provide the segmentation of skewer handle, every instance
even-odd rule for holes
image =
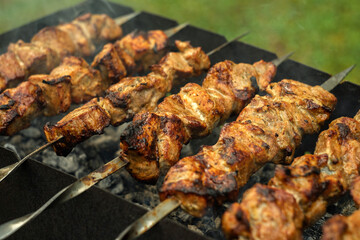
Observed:
[[[54,143],[62,139],[64,137],[60,137],[60,138],[54,140],[40,147],[29,154],[22,159],[18,162],[7,166],[0,169],[0,182],[6,178],[7,176],[21,165],[28,159],[34,155],[35,154],[45,149],[50,146]]]
[[[125,166],[128,163],[117,157],[103,166],[84,177],[78,180],[72,184],[66,187],[61,190],[50,199],[36,211],[34,212],[12,220],[7,222],[0,225],[0,239],[4,239],[13,234],[27,223],[36,217],[41,213],[48,208],[62,203],[75,197],[79,195],[101,180],[105,178]]]

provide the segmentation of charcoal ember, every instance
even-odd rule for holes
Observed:
[[[84,166],[80,166],[79,169],[76,170],[74,174],[76,178],[80,179],[81,178],[85,176],[89,173],[90,173],[90,169]]]
[[[23,137],[20,135],[16,135],[12,137],[7,141],[10,143],[16,146],[20,146],[23,140]],[[23,147],[22,145],[21,149]]]
[[[110,190],[111,192],[112,193],[118,195],[124,191],[124,184],[121,182],[117,184]]]
[[[197,232],[201,234],[203,234],[203,232],[198,228],[194,225],[188,225],[188,228],[193,231]]]
[[[15,146],[9,143],[5,143],[5,145],[3,147],[12,151],[18,156],[19,159],[20,157],[20,155],[19,155],[17,150]]]
[[[29,128],[22,130],[21,133],[24,137],[36,139],[36,138],[40,138],[41,136],[41,131],[38,129],[34,127],[29,127]]]
[[[76,171],[79,167],[80,166],[79,161],[77,157],[73,155],[70,155],[66,157],[61,159],[59,163],[59,167],[63,170],[68,173],[72,173]]]

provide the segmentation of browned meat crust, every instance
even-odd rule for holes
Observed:
[[[44,106],[44,100],[41,94],[41,88],[38,86],[29,82],[24,82],[16,88],[8,89],[0,94],[0,135],[11,135],[15,132],[20,128],[21,129],[28,127],[32,118],[40,113]]]
[[[99,71],[90,67],[84,59],[72,56],[64,58],[63,63],[51,71],[50,76],[54,78],[60,78],[64,76],[71,76],[71,98],[73,103],[81,103],[85,101],[88,101],[94,97],[103,95],[104,91],[111,85],[111,80],[106,78],[102,79]]]
[[[131,77],[125,78],[118,83],[112,86],[108,89],[105,97],[90,101],[92,106],[96,106],[106,112],[112,125],[118,125],[131,118],[138,112],[144,110],[150,110],[155,107],[159,99],[165,95],[171,88],[175,77],[180,75],[183,69],[195,69],[192,74],[188,73],[188,76],[194,76],[200,73],[200,67],[203,71],[209,68],[210,64],[209,58],[201,51],[199,52],[199,48],[194,48],[186,42],[186,48],[181,48],[181,52],[169,54],[162,59],[159,64],[154,67],[152,72],[143,77]],[[92,121],[97,122],[97,126],[96,131],[80,128],[84,124],[82,115],[86,120],[85,113],[87,104],[83,108],[77,109],[68,114],[65,118],[71,120],[71,127],[67,127],[67,120],[62,120],[58,123],[44,128],[45,133],[48,141],[51,141],[64,134],[65,139],[59,144],[55,143],[53,146],[57,154],[62,155],[67,155],[75,144],[81,142],[95,133],[102,131],[108,124],[102,120],[103,118],[99,116],[92,117]],[[185,54],[194,66],[190,66],[183,56]],[[174,58],[182,60],[177,62],[175,67],[173,66]],[[198,59],[193,61],[188,55]],[[197,56],[192,53],[198,52]],[[75,128],[76,124],[80,127]],[[177,42],[178,45],[182,43]]]
[[[108,113],[102,108],[97,104],[97,99],[93,99],[93,100],[89,102],[77,109],[77,111],[73,111],[67,115],[54,125],[47,123],[44,128],[44,131],[47,139],[51,139],[52,140],[60,138],[62,136],[65,138],[56,143],[56,147],[57,146],[62,148],[62,155],[67,155],[77,143],[83,141],[91,136],[102,133],[104,128],[110,124],[110,117]]]
[[[275,225],[272,219],[262,219],[261,225],[252,225],[252,215],[255,210],[247,203],[234,204],[226,214],[223,219],[223,229],[229,237],[238,237],[237,232],[232,226],[238,227],[244,223],[237,222],[230,215],[237,215],[236,209],[248,209],[250,213],[246,219],[252,227],[248,228],[244,233],[239,234],[246,239],[250,239],[255,238],[258,228],[266,228],[270,231],[283,231],[288,226],[300,221],[300,226],[297,230],[299,236],[301,236],[301,232],[304,227],[311,224],[326,212],[327,205],[335,201],[346,192],[351,189],[355,200],[357,197],[359,185],[357,187],[360,165],[360,122],[355,119],[359,119],[360,111],[355,118],[342,117],[335,120],[331,123],[328,130],[322,132],[319,137],[314,154],[309,154],[296,158],[290,166],[279,166],[276,168],[275,175],[270,181],[268,186],[261,186],[266,189],[271,189],[275,188],[279,191],[292,195],[296,201],[292,205],[289,209],[301,209],[302,214],[299,214],[292,219],[287,219],[280,225]],[[335,217],[324,226],[324,239],[358,239],[359,235],[358,226],[360,226],[358,220],[360,215],[356,212],[355,214],[348,218],[340,216]],[[281,204],[274,206],[267,204],[262,207],[263,211],[277,211],[283,207]],[[293,239],[285,233],[274,239]],[[256,201],[256,196],[250,201]],[[232,218],[232,222],[228,222]]]
[[[189,83],[182,88],[180,93],[167,97],[158,107],[155,112],[143,112],[136,115],[131,125],[125,130],[120,139],[120,145],[122,152],[122,157],[129,161],[127,168],[130,173],[137,179],[142,181],[155,182],[158,178],[161,171],[164,175],[169,168],[178,161],[183,144],[188,142],[192,138],[198,138],[208,135],[217,125],[222,123],[232,114],[238,114],[240,111],[250,100],[255,94],[255,88],[251,82],[262,78],[253,65],[240,63],[236,64],[230,61],[225,61],[216,64],[210,69],[204,81],[202,86],[193,83]],[[275,74],[275,66],[271,63],[262,62],[265,68],[269,68],[273,69],[271,79]]]
[[[200,216],[204,213],[206,208],[214,203],[220,203],[226,200],[236,200],[239,188],[245,184],[251,175],[267,162],[280,163],[288,163],[292,161],[295,149],[300,144],[303,133],[313,133],[319,130],[322,123],[327,119],[334,108],[336,99],[333,95],[318,86],[314,87],[292,80],[282,80],[282,82],[270,84],[266,91],[270,95],[262,96],[258,95],[243,109],[235,122],[225,125],[221,132],[219,140],[215,145],[203,147],[197,155],[184,158],[172,167],[166,176],[163,185],[160,190],[161,199],[172,197],[179,198],[184,209],[196,216]],[[192,201],[188,201],[187,195],[192,195]]]
[[[45,98],[46,106],[43,112],[45,116],[55,115],[68,109],[71,103],[81,103],[89,100],[95,97],[103,96],[110,85],[123,79],[128,73],[132,73],[137,67],[134,58],[128,54],[125,50],[121,49],[118,41],[116,44],[106,44],[103,49],[95,58],[90,68],[84,59],[72,56],[64,58],[61,64],[52,70],[49,75],[31,75],[32,83],[39,85]],[[136,78],[125,80],[125,84],[115,85],[108,90],[115,93],[109,93],[108,99],[114,99],[115,95],[134,99],[130,106],[136,113],[140,109],[152,108],[167,89],[161,89],[164,85],[163,69],[158,69],[159,74],[151,74],[139,82]],[[13,73],[5,68],[18,63],[17,59],[20,57],[26,66],[21,65],[17,66],[17,78],[21,79],[21,76],[28,75],[27,71],[36,65],[58,65],[46,58],[45,51],[52,51],[54,56],[56,57],[54,50],[32,43],[28,44],[20,41],[16,44],[13,44],[8,48],[14,51],[0,56],[1,57],[10,59],[5,59],[9,64],[2,65],[3,69],[0,68],[1,80],[8,81],[2,76],[6,76],[6,79],[11,78]],[[141,40],[145,41],[142,56],[138,56],[137,63],[147,65],[146,61],[150,61],[150,57],[158,58],[164,54],[167,43],[167,36],[161,31],[152,31],[146,39],[133,39],[140,44]],[[56,33],[62,31],[58,29],[65,29],[72,40],[77,39],[76,46],[82,46],[84,35],[81,28],[73,24],[65,24],[54,28]],[[132,117],[134,113],[130,111],[124,114],[122,109],[112,107],[105,101],[103,106],[108,106],[107,110],[113,113],[112,118],[113,125],[117,125],[116,121],[123,122],[125,115],[127,120]],[[126,93],[119,93],[117,89],[127,84],[132,87],[137,86],[138,90],[134,89],[130,96],[125,96]],[[162,46],[163,51],[158,52],[154,52],[154,44],[148,44],[155,41],[157,45]],[[35,54],[22,54],[21,50],[31,49]],[[161,68],[170,69],[166,60]],[[28,125],[16,125],[19,131]],[[143,106],[136,98],[138,98],[147,103]],[[38,60],[35,53],[40,53],[43,53]],[[67,79],[67,83],[59,83],[61,79]],[[96,28],[91,34],[98,34]],[[61,46],[62,43],[61,39],[56,39]],[[51,84],[42,84],[49,80]],[[153,38],[159,35],[164,37]],[[11,133],[16,132],[15,127]],[[56,85],[56,87],[50,87],[50,85]],[[33,114],[33,118],[39,114]],[[129,47],[138,47],[136,45]],[[92,46],[83,46],[87,48]],[[121,112],[122,116],[118,116]],[[143,57],[148,59],[141,59]]]
[[[69,23],[51,27],[45,27],[32,37],[31,43],[25,43],[20,40],[17,43],[9,45],[8,52],[0,56],[0,62],[5,63],[0,65],[0,92],[7,88],[14,87],[19,83],[27,79],[28,75],[42,73],[49,73],[53,68],[59,64],[64,57],[71,55],[84,56],[88,56],[94,53],[96,44],[117,39],[122,35],[122,30],[111,18],[103,14],[86,14]]]

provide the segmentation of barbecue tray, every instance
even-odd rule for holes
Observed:
[[[60,206],[48,210],[14,234],[8,239],[113,239],[133,221],[145,213],[146,209],[97,187],[93,188],[76,198]],[[34,160],[29,160],[0,184],[0,223],[23,215],[38,208],[55,193],[76,179],[72,176]],[[46,26],[69,21],[86,12],[97,13],[105,13],[112,17],[116,17],[133,12],[131,8],[105,1],[88,0],[76,6],[62,10],[13,30],[0,35],[0,53],[5,52],[9,43],[21,39],[28,41],[37,31]],[[275,58],[275,54],[241,42],[234,42],[211,56],[211,62],[215,63],[227,59],[237,62],[252,63],[261,59],[269,61]],[[297,62],[288,60],[279,67],[274,81],[278,81],[284,78],[294,79],[312,85],[318,85],[324,82],[330,75]],[[360,107],[360,86],[346,82],[336,87],[332,92],[338,99],[338,104],[328,123],[332,120],[341,116],[353,117]],[[166,219],[140,238],[143,239],[209,239],[195,232],[172,220]],[[206,53],[227,40],[223,36],[191,26],[187,27],[175,35],[170,39],[189,40],[193,46],[201,46]],[[124,35],[136,29],[146,30],[157,29],[166,29],[178,25],[175,21],[148,13],[144,12],[122,26]],[[296,156],[302,155],[305,151],[312,152],[318,135],[304,137],[302,145],[298,148]],[[18,160],[15,154],[4,148],[0,148],[0,168]],[[318,239],[321,233],[319,224],[305,231],[304,239]],[[214,135],[205,139],[195,140],[193,144],[195,149],[202,144],[212,144],[217,140]],[[200,83],[204,76],[199,76],[188,81]],[[342,210],[332,207],[331,214],[343,212]],[[116,151],[117,145],[111,148],[112,154]],[[171,91],[175,93],[179,91],[179,86]],[[215,234],[215,238],[223,238]],[[108,160],[113,158],[109,155]]]

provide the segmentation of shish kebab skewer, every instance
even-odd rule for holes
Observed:
[[[43,146],[29,154],[19,162],[0,169],[0,182],[27,159],[36,153],[44,149],[48,146],[55,144],[54,149],[58,155],[67,155],[77,143],[81,142],[96,134],[101,134],[104,128],[111,124],[116,126],[131,118],[136,113],[144,109],[150,110],[155,107],[158,100],[165,95],[165,93],[171,89],[173,82],[181,78],[195,76],[201,74],[203,70],[208,69],[210,65],[209,57],[202,51],[200,47],[194,48],[187,42],[175,41],[180,52],[167,54],[158,64],[153,66],[153,71],[146,76],[126,78],[109,88],[105,97],[103,98],[94,99],[83,106],[72,111],[55,125],[46,124],[44,130],[49,143]],[[230,43],[229,42],[215,48],[218,50]],[[234,41],[248,34],[244,33],[233,40]]]
[[[68,100],[70,91],[67,87],[67,95],[60,90],[69,86],[63,86],[64,82],[57,80],[68,80],[66,73],[70,72],[71,75],[74,75],[75,82],[80,82],[88,83],[89,79],[83,71],[73,73],[75,69],[64,70],[61,65],[53,71],[58,69],[63,76],[57,79],[48,81],[44,80],[45,75],[36,75],[32,76],[37,84],[41,86],[39,88],[51,96],[43,97],[34,84],[25,82],[21,84],[14,90],[12,94],[7,94],[11,90],[7,90],[0,95],[0,103],[12,101],[13,105],[10,104],[0,105],[0,133],[7,132],[13,132],[20,128],[20,130],[30,123],[31,119],[39,115],[41,111],[36,100],[39,96],[46,99],[47,106],[43,110],[45,116],[53,115],[59,112],[59,109],[52,111],[47,109],[56,108],[60,105],[65,106],[60,109],[68,108],[71,101],[68,101],[68,104],[63,104]],[[121,68],[116,67],[119,59],[112,44],[107,44],[112,47],[109,54],[109,49],[105,48],[96,57],[94,62],[98,62],[113,73],[117,71],[122,71]],[[30,157],[46,148],[60,139],[56,139],[41,147],[26,156],[20,161],[14,164],[4,167],[0,169],[0,182],[8,175]],[[170,37],[187,25],[183,24],[167,30],[162,33],[155,33],[154,36],[158,35],[155,42],[166,42],[168,37]],[[141,53],[147,58],[151,53],[153,48],[151,44],[146,48],[147,44],[139,44],[143,46]],[[141,39],[137,39],[132,34],[129,38],[138,40],[133,49],[135,53],[138,43],[142,43]],[[68,62],[86,62],[74,57],[70,57]],[[108,70],[104,70],[105,73],[103,78],[110,78],[111,74]],[[81,85],[79,88],[73,91],[77,93],[81,93]],[[141,62],[147,62],[138,56],[136,59]],[[160,48],[154,56],[156,59],[160,53]],[[24,92],[29,93],[35,93],[35,97],[30,94],[20,94]],[[165,38],[158,37],[164,34]],[[99,86],[95,84],[95,89]],[[104,61],[98,60],[103,58]],[[85,73],[87,69],[85,65]],[[34,80],[30,77],[30,81]],[[51,91],[55,91],[54,95]],[[138,55],[134,53],[133,56]],[[113,87],[118,85],[116,83]],[[121,86],[127,84],[120,84]]]
[[[223,216],[222,221],[222,226],[225,234],[228,238],[255,239],[302,239],[302,231],[305,226],[309,226],[326,213],[327,206],[336,200],[349,190],[355,178],[359,176],[360,160],[360,110],[354,118],[342,117],[335,120],[329,125],[329,129],[324,131],[319,135],[314,154],[307,154],[296,158],[290,166],[276,166],[275,175],[267,185],[257,184],[245,192],[241,203],[233,203]]]
[[[183,158],[172,167],[167,174],[160,192],[160,198],[164,201],[129,226],[116,239],[132,239],[138,237],[152,227],[169,213],[180,206],[194,216],[202,216],[207,208],[216,202],[219,204],[226,200],[233,200],[237,198],[240,187],[244,185],[251,174],[267,162],[271,161],[282,162],[291,162],[296,146],[300,144],[303,133],[310,133],[319,130],[320,126],[329,116],[336,102],[336,98],[330,93],[318,86],[313,87],[291,80],[284,80],[279,83],[271,83],[267,89],[269,96],[256,96],[243,110],[236,121],[224,126],[217,144],[205,147],[195,156]],[[326,81],[322,86],[327,86],[329,91],[335,87],[347,74],[353,68],[349,68]],[[300,118],[295,119],[294,114],[299,114]]]
[[[140,12],[135,12],[118,18],[114,20],[105,14],[85,14],[68,23],[43,28],[38,33],[33,36],[30,43],[26,43],[20,40],[15,43],[10,43],[8,47],[8,51],[0,56],[0,92],[7,88],[14,87],[24,80],[29,76],[33,74],[42,74],[50,72],[54,67],[58,66],[64,57],[74,55],[84,57],[94,54],[96,47],[102,43],[112,41],[120,38],[122,34],[122,30],[120,26],[126,22],[137,16]]]
[[[154,111],[140,113],[135,116],[132,122],[124,131],[120,138],[121,158],[128,162],[127,169],[132,176],[138,180],[155,183],[160,175],[164,175],[179,159],[182,146],[194,138],[199,138],[209,135],[216,126],[223,123],[229,116],[238,114],[254,96],[258,90],[264,91],[275,75],[277,67],[274,63],[261,60],[251,65],[242,63],[236,64],[231,61],[228,60],[215,64],[209,71],[201,86],[194,83],[189,83],[184,86],[179,93],[166,98]],[[278,65],[292,54],[288,54],[280,59],[276,59]]]
[[[84,59],[72,56],[65,57],[61,65],[53,69],[49,75],[40,74],[30,76],[28,80],[22,83],[15,88],[5,90],[0,96],[0,135],[12,135],[21,130],[28,127],[33,119],[42,114],[46,116],[51,116],[56,115],[62,112],[66,112],[72,103],[82,103],[98,96],[103,96],[105,91],[112,84],[118,82],[126,76],[130,75],[134,72],[140,72],[147,69],[149,65],[156,63],[160,58],[164,56],[168,48],[168,38],[176,33],[186,26],[186,23],[164,31],[156,30],[145,32],[138,31],[129,34],[114,43],[108,43],[104,47],[95,57],[93,62],[90,67]]]
[[[34,212],[24,216],[10,221],[1,225],[0,226],[0,239],[4,239],[14,233],[28,222],[33,219],[46,209],[51,206],[62,203],[75,197],[85,191],[98,182],[103,179],[125,166],[128,163],[117,156],[116,158],[84,177],[80,179],[74,183],[66,187],[60,191],[50,199],[40,208]],[[212,54],[238,39],[247,34],[247,33],[239,36],[234,39],[223,44],[209,52]],[[17,162],[11,171],[12,171],[20,165]],[[62,138],[59,138],[52,142],[54,143]],[[43,146],[41,149],[51,144],[51,143]],[[39,151],[40,150],[35,150],[34,153]],[[24,161],[23,158],[19,163]],[[204,56],[204,53],[200,54]]]

